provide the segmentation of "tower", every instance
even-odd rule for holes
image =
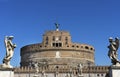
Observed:
[[[59,30],[58,24],[54,24],[56,25],[56,30],[52,30],[48,31],[43,34],[43,39],[41,43],[31,44],[32,45],[27,45],[21,48],[21,66],[29,66],[31,62],[32,63],[37,62],[42,65],[47,64],[49,66],[56,65],[63,66],[71,64],[74,64],[75,65],[80,63],[86,65],[91,64],[89,65],[93,65],[95,64],[94,61],[94,51],[95,51],[93,46],[85,44],[78,43],[74,43],[72,42],[70,33],[67,31],[63,31]],[[75,38],[74,36],[73,38]]]

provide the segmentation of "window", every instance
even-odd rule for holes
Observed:
[[[56,47],[59,47],[59,43],[56,43]]]
[[[62,43],[59,43],[59,46],[62,47]]]
[[[74,45],[71,46],[74,47]]]
[[[89,48],[92,50],[93,50],[93,48]]]
[[[53,43],[53,47],[55,47],[55,43]]]
[[[55,36],[53,36],[53,41],[55,41]]]
[[[79,46],[75,46],[78,48],[79,48]]]
[[[62,43],[52,43],[52,46],[55,47],[62,47]]]
[[[89,49],[89,47],[87,46],[85,46],[85,49]]]
[[[68,37],[65,37],[65,40],[68,40]]]
[[[49,38],[47,36],[46,39],[46,43],[44,44],[48,44],[48,42]]]
[[[46,41],[48,41],[48,37],[46,37]]]
[[[65,37],[65,44],[68,44],[68,37]]]
[[[99,76],[99,74],[96,75]]]

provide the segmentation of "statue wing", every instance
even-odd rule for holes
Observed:
[[[116,50],[118,50],[120,41],[119,38],[115,38],[116,48]]]
[[[4,44],[5,42],[5,46],[7,49],[7,37],[5,37]]]
[[[6,36],[4,41],[6,50],[6,55],[8,55],[8,41],[7,36]]]

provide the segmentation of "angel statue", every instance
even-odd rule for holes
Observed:
[[[5,44],[6,51],[6,55],[3,60],[3,67],[8,68],[12,68],[11,64],[10,66],[10,61],[13,56],[14,50],[15,47],[16,49],[16,44],[14,44],[12,43],[13,37],[14,36],[5,36],[4,42]]]
[[[82,64],[79,64],[77,65],[78,69],[78,76],[82,75],[82,68],[83,68]]]
[[[109,43],[110,43],[108,47],[109,48],[108,55],[111,60],[112,64],[115,65],[118,63],[120,63],[120,61],[118,59],[118,55],[117,51],[119,47],[119,38],[117,36],[114,41],[112,37],[109,38]]]
[[[60,24],[56,23],[55,24],[57,32],[59,29]]]

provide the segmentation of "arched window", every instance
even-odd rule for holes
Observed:
[[[93,48],[89,48],[92,50],[93,50]]]
[[[50,40],[48,39],[50,38],[46,37],[46,41]]]
[[[47,36],[46,39],[46,43],[44,44],[48,44],[48,42],[49,38]]]
[[[62,47],[62,43],[60,42],[56,42],[58,43],[52,43],[52,46],[55,47]]]
[[[68,44],[68,37],[65,37],[65,44]]]
[[[53,36],[53,41],[55,41],[55,36]]]
[[[89,49],[89,47],[87,46],[85,46],[85,49]]]

